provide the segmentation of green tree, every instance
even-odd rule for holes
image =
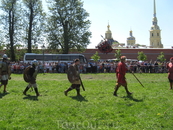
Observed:
[[[115,58],[118,60],[116,61],[120,61],[121,55],[121,50],[119,49],[117,50],[115,50]]]
[[[89,29],[91,22],[87,19],[89,15],[83,7],[83,2],[80,1],[82,0],[52,0],[48,2],[49,15],[47,23],[48,23],[47,28],[49,45],[49,48],[53,48],[60,49],[63,51],[60,53],[68,54],[70,49],[76,49],[79,51],[83,51],[87,46],[90,43],[89,38],[91,35],[91,31],[90,33]]]
[[[147,60],[147,56],[141,51],[142,52],[138,52],[138,56],[137,59],[141,61],[143,61]]]
[[[27,42],[27,48],[28,48],[27,52],[30,53],[32,52],[32,45],[33,47],[36,43],[40,43],[40,41],[39,37],[41,37],[41,36],[44,32],[45,27],[44,29],[45,24],[44,22],[44,18],[46,14],[43,12],[42,5],[42,1],[40,0],[23,0],[24,8],[23,6],[24,13],[23,15],[25,16],[24,23],[23,22],[26,33],[25,36],[26,34],[25,38]],[[41,43],[41,44],[45,44],[43,43]]]
[[[91,55],[91,59],[92,59],[96,62],[100,59],[100,55],[99,57],[97,50],[96,52],[92,57]]]
[[[13,62],[14,60],[15,62],[15,47],[14,47],[18,40],[19,32],[20,28],[19,30],[20,14],[20,10],[19,12],[20,8],[19,4],[18,2],[17,4],[18,0],[1,0],[1,4],[0,8],[2,12],[1,11],[0,21],[1,19],[0,23],[1,21],[1,26],[3,29],[1,36],[1,37],[4,36],[4,38],[3,43],[6,44],[7,48],[8,46],[10,50],[9,56]]]
[[[166,60],[163,52],[160,52],[160,55],[156,58],[161,62],[167,61]]]

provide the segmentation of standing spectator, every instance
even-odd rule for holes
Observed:
[[[59,73],[60,66],[59,63],[60,62],[56,63],[56,72]]]
[[[52,73],[52,69],[53,65],[52,63],[49,63],[49,73]]]
[[[151,60],[148,64],[148,69],[149,73],[152,73],[152,65]]]
[[[20,63],[20,73],[23,73],[24,67],[24,65]]]
[[[13,69],[14,67],[13,72],[16,73],[17,71],[17,64],[15,63],[14,62]]]
[[[155,73],[158,73],[158,63],[157,60],[154,64]]]
[[[46,69],[46,73],[49,73],[49,66],[50,66],[48,62],[45,64]]]

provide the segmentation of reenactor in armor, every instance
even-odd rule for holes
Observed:
[[[77,96],[81,96],[80,93],[80,87],[81,83],[80,79],[79,70],[78,66],[80,63],[79,59],[75,59],[73,64],[69,66],[71,67],[68,68],[68,70],[67,74],[69,82],[72,84],[68,89],[64,91],[64,93],[67,97],[67,93],[72,90],[75,89],[76,89],[77,93]]]
[[[1,62],[0,63],[0,75],[1,83],[0,88],[3,84],[4,86],[4,91],[2,92],[7,93],[6,86],[7,88],[8,80],[12,78],[10,77],[11,73],[11,69],[10,64],[8,61],[8,57],[5,53],[2,58],[3,58]]]
[[[26,95],[26,92],[30,89],[28,88],[33,87],[35,91],[36,95],[37,96],[41,96],[38,91],[37,84],[36,83],[36,79],[38,71],[38,63],[35,59],[32,63],[32,65],[27,67],[28,68],[25,68],[23,76],[25,81],[28,83],[29,83],[23,92],[24,95]]]

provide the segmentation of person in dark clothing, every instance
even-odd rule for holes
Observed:
[[[24,71],[24,80],[29,83],[23,92],[24,95],[26,95],[26,92],[30,89],[28,88],[33,87],[35,91],[36,95],[37,96],[41,96],[38,91],[36,80],[37,75],[38,71],[37,61],[35,59],[32,64],[32,66],[28,66],[28,68],[25,68],[28,70]]]
[[[67,97],[68,92],[74,89],[76,89],[77,92],[77,96],[81,96],[80,93],[80,87],[81,83],[80,78],[79,70],[78,66],[80,63],[79,59],[75,59],[73,64],[69,66],[71,67],[68,68],[67,77],[68,75],[68,79],[71,84],[71,85],[68,89],[64,91],[64,93]]]

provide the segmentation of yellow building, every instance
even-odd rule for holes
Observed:
[[[110,25],[108,24],[106,33],[105,34],[105,39],[114,39],[112,37],[112,33],[110,29]]]
[[[153,48],[163,48],[163,45],[161,41],[161,31],[159,26],[158,25],[158,21],[156,15],[156,7],[155,0],[154,1],[154,16],[152,22],[152,26],[150,30],[150,47]]]
[[[136,42],[136,40],[132,33],[132,29],[130,32],[130,37],[127,38],[127,46],[134,46]]]

